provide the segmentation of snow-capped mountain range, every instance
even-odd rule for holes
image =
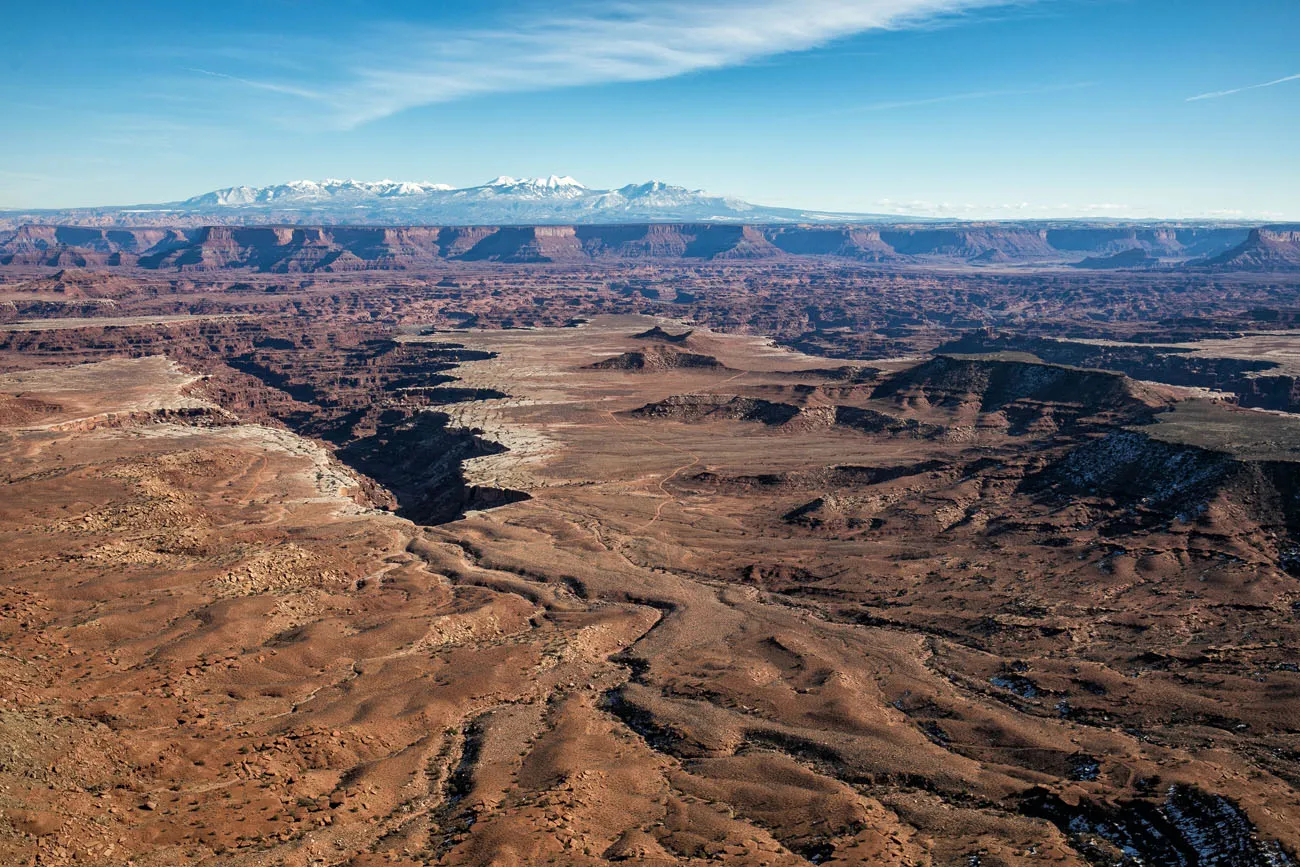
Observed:
[[[385,180],[373,182],[332,179],[317,181],[303,180],[263,187],[237,186],[217,190],[177,202],[121,207],[34,212],[24,215],[42,223],[161,224],[209,222],[230,224],[511,225],[677,222],[825,223],[856,221],[897,222],[905,219],[897,216],[819,212],[755,205],[739,199],[654,181],[611,189],[593,189],[568,176],[521,178],[502,176],[479,186],[456,188],[446,184]]]
[[[819,213],[755,205],[738,199],[653,181],[608,190],[591,189],[570,176],[519,178],[504,175],[478,186],[457,189],[445,184],[385,180],[374,182],[348,180],[298,181],[266,187],[237,186],[212,192],[161,208],[204,214],[238,213],[246,222],[277,221],[325,223],[351,223],[510,224],[739,221],[784,222],[832,221],[869,216]]]

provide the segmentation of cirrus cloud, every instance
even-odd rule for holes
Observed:
[[[1300,73],[1264,82],[1230,89],[1204,93],[1187,98],[1185,102],[1192,102],[1215,99],[1255,90],[1274,87],[1283,84],[1300,80]]]
[[[812,49],[864,32],[927,26],[985,8],[1026,4],[1032,0],[697,0],[626,0],[521,17],[502,27],[451,28],[409,23],[380,25],[335,44],[302,44],[303,53],[317,58],[295,79],[217,72],[231,83],[314,102],[336,126],[353,127],[409,109],[489,94],[529,92],[594,84],[649,81],[752,63],[773,56]]]

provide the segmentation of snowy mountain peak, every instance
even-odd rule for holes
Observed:
[[[547,189],[556,189],[569,188],[581,190],[586,190],[586,186],[570,176],[562,176],[552,175],[545,178],[539,177],[530,179],[526,178],[518,178],[502,175],[489,182],[484,186],[497,188],[520,187],[525,187]]]
[[[554,188],[568,187],[582,189],[586,189],[585,185],[570,176],[560,176],[552,175],[545,179],[538,178],[533,180],[533,185],[555,189]]]
[[[706,195],[703,190],[689,190],[683,187],[656,180],[650,180],[642,183],[630,184],[620,189],[625,192],[654,193],[668,191]]]
[[[423,182],[401,182],[386,180],[370,186],[377,188],[376,192],[382,196],[417,196],[426,193],[451,191],[453,187],[447,184],[438,184]]]

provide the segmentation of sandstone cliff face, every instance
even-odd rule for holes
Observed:
[[[1251,231],[1249,236],[1242,244],[1223,254],[1212,258],[1204,263],[1206,267],[1224,270],[1273,271],[1291,271],[1300,269],[1300,227],[1283,226],[1258,228]]]
[[[666,224],[652,224],[609,227],[577,227],[576,232],[584,247],[594,258],[635,259],[647,258],[656,259],[676,259],[684,255],[691,241],[681,226]]]
[[[883,240],[879,230],[867,228],[833,228],[800,227],[788,229],[778,229],[771,233],[771,242],[785,253],[797,255],[812,255],[845,257],[871,261],[885,261],[902,258],[901,254]]]
[[[905,255],[950,257],[970,259],[998,252],[1015,259],[1050,259],[1059,256],[1058,252],[1047,242],[1045,230],[995,227],[964,230],[922,229],[914,230],[889,230],[880,232],[882,240],[897,252]]]
[[[484,235],[474,246],[456,256],[451,257],[469,261],[532,262],[574,261],[587,259],[573,227],[542,226],[542,227],[501,228]]]
[[[641,259],[674,260],[745,260],[811,256],[886,263],[933,262],[983,264],[1077,262],[1081,254],[1104,258],[1135,251],[1176,260],[1223,254],[1210,264],[1257,269],[1300,266],[1294,231],[1258,230],[1248,237],[1245,229],[1048,229],[1011,225],[983,225],[967,227],[773,226],[704,223],[597,226],[354,227],[272,226],[212,226],[186,229],[65,227],[26,225],[0,237],[0,265],[75,267],[137,266],[148,269],[191,271],[250,269],[274,273],[417,268],[448,260],[535,263]]]
[[[1246,233],[1243,229],[1210,227],[1202,228],[1173,227],[1148,229],[1130,228],[1079,227],[1074,228],[1046,230],[1046,241],[1056,250],[1103,256],[1110,256],[1129,250],[1142,250],[1150,255],[1167,257],[1210,255],[1224,250],[1242,242]]]

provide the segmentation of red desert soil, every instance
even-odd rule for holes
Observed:
[[[1261,865],[1299,847],[1295,583],[1278,564],[1291,454],[1246,458],[1186,445],[1177,424],[1152,437],[1143,428],[1169,406],[1231,422],[1227,408],[1181,402],[1187,392],[1020,358],[954,356],[841,370],[757,338],[695,330],[672,344],[651,331],[684,334],[683,323],[605,315],[579,327],[405,335],[391,359],[450,345],[494,354],[465,361],[451,375],[484,397],[443,406],[449,422],[509,447],[472,456],[463,470],[467,489],[526,492],[530,498],[427,527],[375,508],[376,489],[318,443],[265,422],[266,403],[226,400],[246,417],[207,402],[239,379],[202,380],[159,355],[0,375],[0,545],[6,553],[0,607],[0,861],[7,864],[262,865],[807,864],[1080,865],[1121,854],[1098,828],[1137,815],[1227,840]],[[1173,469],[1129,505],[1111,476],[1162,461]],[[1171,517],[1191,495],[1193,473],[1202,513]]]

